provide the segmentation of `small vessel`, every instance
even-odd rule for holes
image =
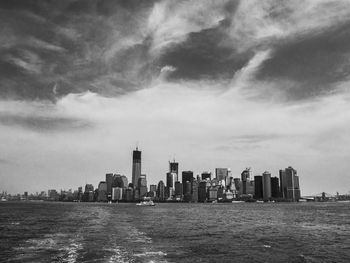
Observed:
[[[232,203],[244,203],[244,201],[240,200],[233,200]]]
[[[144,200],[143,200],[139,203],[135,204],[138,206],[155,206],[154,202],[149,198],[144,198]]]

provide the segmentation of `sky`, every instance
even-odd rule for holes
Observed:
[[[214,173],[216,167],[229,167],[236,178],[248,166],[253,177],[269,170],[276,177],[279,170],[291,166],[298,171],[302,195],[318,194],[323,191],[333,194],[350,192],[350,27],[350,1],[340,0],[264,0],[227,1],[223,0],[170,1],[132,0],[128,1],[86,0],[35,1],[27,0],[1,0],[0,5],[0,190],[12,193],[35,192],[50,189],[75,189],[90,182],[96,187],[108,172],[123,174],[131,180],[132,152],[137,144],[142,153],[142,173],[147,174],[148,184],[157,184],[159,180],[165,180],[169,160],[177,160],[180,171],[192,170],[196,176],[205,170]]]

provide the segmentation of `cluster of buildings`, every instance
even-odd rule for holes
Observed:
[[[81,186],[78,191],[72,192],[72,198],[80,201],[91,202],[95,201],[100,202],[120,202],[118,201],[132,202],[141,200],[146,197],[152,198],[154,201],[163,202],[209,202],[216,201],[229,202],[235,200],[253,201],[257,200],[270,201],[299,201],[300,197],[300,193],[299,178],[296,170],[291,167],[279,171],[279,177],[272,177],[270,172],[265,172],[260,175],[251,176],[250,168],[246,168],[239,177],[233,177],[229,168],[216,168],[213,176],[211,172],[203,172],[202,174],[194,176],[193,171],[182,171],[180,181],[179,164],[175,160],[169,163],[169,170],[166,174],[165,181],[161,180],[157,185],[151,185],[148,189],[147,182],[147,176],[141,173],[141,152],[137,148],[133,151],[132,172],[132,180],[129,184],[128,179],[125,175],[106,173],[105,181],[101,181],[96,189],[90,184],[86,184],[85,188],[83,193]],[[49,191],[48,196],[49,200],[57,197],[57,193]]]

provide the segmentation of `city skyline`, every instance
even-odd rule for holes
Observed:
[[[169,169],[169,162],[175,158],[179,163],[179,171],[193,171],[195,175],[221,167],[231,168],[232,176],[237,178],[245,167],[252,167],[252,176],[268,171],[276,177],[280,169],[291,166],[297,168],[303,195],[319,193],[347,193],[350,189],[349,165],[350,151],[350,81],[350,9],[348,1],[201,1],[200,5],[195,1],[28,1],[6,0],[0,2],[0,22],[4,25],[0,30],[3,37],[0,41],[0,189],[12,193],[34,192],[50,188],[67,189],[93,183],[95,187],[107,172],[125,174],[132,181],[132,151],[137,144],[142,151],[142,173],[147,174],[147,183],[163,182]]]

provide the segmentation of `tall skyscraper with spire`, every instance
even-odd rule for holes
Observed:
[[[137,149],[133,151],[133,155],[132,170],[132,183],[134,188],[136,188],[138,184],[139,179],[141,175],[141,151],[138,150],[138,147],[135,148]]]
[[[174,158],[173,162],[169,162],[169,173],[174,173],[176,174],[175,178],[175,182],[178,181],[179,181],[178,178],[178,169],[179,163],[174,161],[176,160]]]

